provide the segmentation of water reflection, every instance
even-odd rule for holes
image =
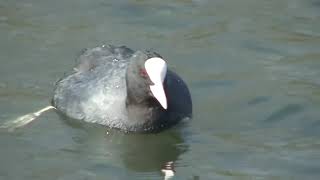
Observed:
[[[101,157],[101,154],[111,156],[112,161],[116,164],[121,163],[126,169],[126,171],[136,173],[143,177],[147,174],[154,176],[165,175],[163,170],[170,170],[165,173],[172,173],[181,155],[188,151],[188,146],[185,142],[185,137],[180,128],[178,127],[156,134],[139,134],[125,133],[115,129],[109,129],[100,125],[85,123],[67,118],[61,115],[62,121],[66,123],[70,127],[81,130],[87,131],[88,137],[83,140],[78,140],[79,143],[83,144],[81,148],[86,148],[79,151],[92,154],[93,151],[96,156]],[[106,166],[100,163],[102,162],[96,162],[94,168],[98,165],[100,167]],[[95,171],[96,168],[91,169]]]
[[[165,167],[169,162],[176,162],[181,154],[187,151],[187,147],[178,131],[168,131],[163,133],[152,135],[128,135],[123,138],[123,142],[121,150],[122,152],[121,157],[126,167],[137,172],[150,172],[159,171]]]
[[[173,129],[167,131],[156,134],[125,134],[121,132],[114,130],[110,130],[105,137],[106,144],[109,146],[115,146],[112,150],[106,149],[109,153],[117,155],[116,159],[121,161],[124,167],[126,167],[126,171],[132,172],[140,178],[148,176],[163,176],[165,180],[169,177],[174,175],[175,167],[176,166],[180,156],[188,150],[188,145],[184,141],[183,137],[181,133],[178,129]]]

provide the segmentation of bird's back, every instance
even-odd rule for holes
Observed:
[[[125,70],[129,59],[133,53],[133,51],[125,47],[102,46],[87,50],[79,56],[77,65],[74,69],[74,72],[57,82],[53,98],[53,105],[60,111],[67,116],[76,119],[82,119],[88,122],[92,122],[106,125],[113,127],[122,128],[123,124],[118,120],[126,118],[124,104],[126,95],[125,74]]]

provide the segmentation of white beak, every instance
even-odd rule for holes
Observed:
[[[153,95],[158,101],[164,109],[167,109],[167,99],[164,90],[163,84],[167,71],[167,67],[166,62],[162,59],[158,57],[154,57],[147,60],[146,59],[145,66],[146,71],[148,74],[150,79],[153,83],[153,85],[150,85],[150,89]]]

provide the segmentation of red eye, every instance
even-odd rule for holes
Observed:
[[[140,75],[143,77],[148,77],[148,75],[145,69],[140,69]]]

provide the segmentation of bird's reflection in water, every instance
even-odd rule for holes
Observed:
[[[93,124],[76,121],[63,117],[65,123],[73,128],[80,129],[87,131],[88,138],[87,136],[84,141],[85,151],[87,152],[101,154],[108,154],[112,156],[112,161],[119,162],[129,171],[131,171],[143,176],[147,176],[151,174],[156,175],[156,174],[164,176],[164,180],[174,176],[175,170],[174,168],[180,156],[188,150],[188,146],[185,142],[184,138],[186,138],[182,132],[181,127],[175,128],[154,134],[148,134],[126,133],[116,130]]]
[[[161,133],[155,134],[127,134],[122,140],[120,150],[122,151],[120,155],[123,162],[126,167],[130,170],[141,173],[154,172],[159,172],[163,174],[166,180],[167,179],[173,176],[175,172],[174,167],[176,162],[179,158],[180,155],[187,151],[188,148],[184,141],[182,136],[178,129],[173,129]]]

